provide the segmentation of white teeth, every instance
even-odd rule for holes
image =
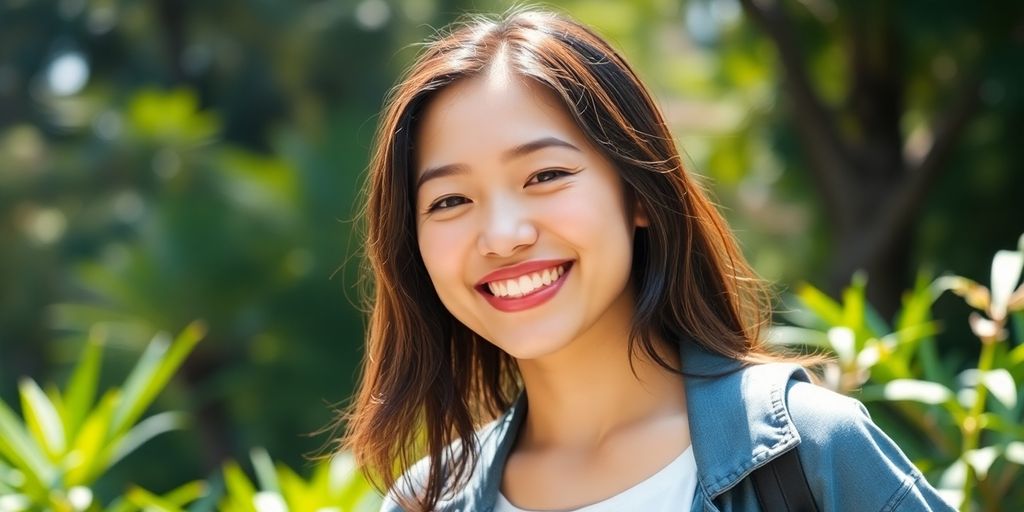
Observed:
[[[565,273],[565,266],[562,265],[557,267],[521,276],[519,278],[497,281],[488,283],[488,289],[494,295],[500,297],[521,297],[529,294],[538,289],[549,285]]]
[[[521,276],[519,279],[519,290],[522,295],[525,295],[531,292],[534,288],[532,280],[529,276]]]

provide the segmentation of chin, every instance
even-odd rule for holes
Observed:
[[[567,346],[569,342],[563,341],[552,341],[560,338],[549,336],[538,336],[534,337],[518,337],[517,339],[497,340],[491,342],[510,356],[518,360],[533,360],[542,358],[558,352]]]

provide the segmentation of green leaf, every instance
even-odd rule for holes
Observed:
[[[175,506],[182,507],[207,495],[209,491],[209,487],[206,482],[197,480],[183,485],[164,495],[163,499],[168,503]]]
[[[990,446],[982,448],[971,450],[963,454],[963,459],[975,469],[978,480],[984,480],[987,476],[989,470],[992,464],[999,455],[999,450],[994,446]]]
[[[1004,454],[1006,459],[1019,465],[1024,465],[1024,442],[1018,441],[1013,441],[1007,444]]]
[[[1015,380],[1009,372],[1005,369],[1000,368],[984,372],[974,368],[963,371],[958,377],[961,385],[967,387],[972,387],[980,383],[986,387],[990,393],[1006,407],[1009,409],[1015,408],[1017,404],[1017,388]]]
[[[315,488],[287,466],[279,465],[277,469],[277,477],[282,495],[291,510],[317,510],[321,506],[329,503],[330,497],[325,488]]]
[[[991,302],[989,290],[975,281],[959,276],[941,276],[934,281],[930,287],[932,295],[936,298],[941,295],[944,291],[948,290],[963,298],[968,305],[976,309],[987,311]]]
[[[842,318],[841,324],[854,330],[860,334],[862,338],[869,334],[864,332],[867,323],[865,311],[866,311],[866,276],[864,272],[859,271],[854,274],[852,284],[843,291]]]
[[[895,401],[908,400],[933,405],[949,403],[955,396],[952,390],[947,387],[937,383],[913,379],[897,379],[884,384],[865,387],[861,398],[865,400],[886,400]]]
[[[856,335],[851,328],[844,326],[838,326],[830,329],[827,334],[829,341],[831,347],[836,354],[841,366],[847,368],[857,359]]]
[[[23,472],[30,485],[39,488],[46,488],[56,474],[56,468],[46,460],[46,456],[41,448],[25,429],[17,417],[4,402],[0,400],[0,453],[16,468]]]
[[[21,398],[23,411],[28,431],[43,448],[51,462],[55,462],[64,454],[66,447],[66,440],[62,421],[56,409],[43,391],[33,379],[24,378],[19,381],[19,390]]]
[[[886,335],[881,338],[882,343],[892,346],[898,346],[902,344],[913,343],[920,340],[934,336],[940,331],[937,323],[933,322],[928,322],[905,327],[898,331]]]
[[[188,423],[188,416],[178,412],[163,412],[145,419],[119,438],[107,446],[109,454],[103,458],[108,460],[106,467],[111,467],[127,455],[149,440],[163,433],[182,428]]]
[[[123,392],[123,399],[115,412],[112,425],[112,432],[115,436],[124,433],[144,413],[146,409],[168,382],[173,374],[198,342],[205,334],[205,328],[202,323],[193,322],[169,345],[163,334],[156,336],[145,351],[126,381]]]
[[[228,498],[232,504],[244,510],[251,512],[256,512],[253,502],[256,491],[252,483],[241,469],[235,461],[228,461],[224,467],[225,486],[227,491]]]
[[[1024,266],[1024,252],[1014,251],[998,251],[993,259],[991,271],[991,301],[990,314],[994,320],[1001,320],[1006,317],[1009,299],[1020,280],[1021,273]]]
[[[69,457],[73,455],[74,459],[73,464],[69,464],[64,482],[68,485],[87,485],[92,483],[106,465],[106,461],[101,457],[107,446],[113,412],[120,399],[119,389],[110,389],[103,395],[98,406],[87,416],[72,445]]]
[[[271,458],[265,449],[259,448],[255,448],[251,450],[250,455],[259,485],[261,490],[274,493],[280,493],[280,487],[277,478],[275,469]]]
[[[808,284],[802,284],[797,287],[796,297],[805,307],[824,321],[828,326],[836,326],[843,325],[843,313],[842,309],[838,303],[816,288]]]
[[[167,499],[162,498],[139,487],[134,486],[127,492],[126,497],[127,501],[141,508],[147,512],[185,512],[183,509]]]
[[[831,348],[827,334],[816,330],[798,327],[784,326],[773,326],[769,328],[766,339],[768,343],[779,346],[807,346],[823,348]]]
[[[79,428],[95,402],[101,364],[103,347],[106,341],[106,331],[100,327],[95,327],[90,330],[90,334],[86,342],[78,363],[75,367],[68,383],[66,404],[68,415],[68,437],[73,439],[77,435]]]

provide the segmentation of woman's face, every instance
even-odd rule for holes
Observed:
[[[532,81],[498,71],[457,82],[438,93],[425,109],[416,133],[415,190],[418,241],[423,261],[441,301],[460,322],[517,359],[533,359],[557,352],[580,339],[614,335],[628,326],[634,308],[629,283],[634,227],[646,224],[641,213],[627,214],[624,186],[612,162],[594,148],[551,92]]]

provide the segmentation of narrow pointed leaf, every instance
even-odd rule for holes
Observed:
[[[796,296],[799,300],[806,308],[826,322],[827,325],[834,326],[843,324],[843,316],[842,309],[837,302],[816,288],[807,284],[798,286]]]
[[[319,506],[326,505],[329,497],[324,489],[315,489],[290,468],[284,465],[277,465],[277,479],[281,490],[280,493],[291,510],[317,510]]]
[[[56,409],[43,391],[33,379],[24,378],[19,381],[19,388],[26,424],[30,433],[43,448],[50,461],[55,461],[65,452],[66,444],[63,423]]]
[[[102,360],[103,348],[106,342],[106,333],[104,329],[95,326],[91,331],[84,347],[78,363],[75,367],[68,383],[66,394],[68,437],[74,439],[86,416],[93,407],[95,402]]]
[[[261,490],[276,493],[280,493],[280,487],[276,476],[276,472],[272,460],[266,450],[261,448],[256,448],[250,451],[250,455],[259,485]]]
[[[68,427],[69,427],[67,410],[65,402],[58,387],[52,383],[48,383],[44,389],[46,397],[51,403],[56,411],[61,422],[64,434],[65,443],[71,438]]]
[[[854,276],[853,281],[850,286],[845,289],[842,294],[842,325],[849,327],[863,336],[868,336],[874,334],[865,332],[867,328],[866,309],[866,300],[865,296],[866,278],[863,272],[857,272]]]
[[[157,395],[165,386],[186,357],[205,334],[205,326],[199,322],[193,322],[183,330],[169,347],[165,339],[155,339],[142,357],[125,384],[125,397],[115,414],[113,428],[115,434],[123,433],[142,415]]]
[[[99,405],[87,416],[74,441],[70,452],[78,463],[68,468],[65,477],[66,485],[88,485],[92,483],[107,462],[100,457],[107,445],[113,412],[121,396],[116,388],[107,391],[101,399]]]
[[[163,496],[163,498],[166,502],[175,506],[182,507],[205,496],[209,493],[209,487],[207,483],[203,481],[197,480],[183,485],[175,489]]]
[[[252,483],[241,469],[235,461],[228,461],[224,467],[224,480],[227,494],[235,505],[241,507],[250,512],[255,512],[253,501],[256,491]]]
[[[109,468],[143,444],[153,438],[163,433],[182,428],[188,424],[187,416],[179,412],[163,412],[145,419],[119,438],[109,444],[107,460],[106,467]]]
[[[0,451],[13,465],[24,473],[26,477],[38,485],[44,485],[51,481],[56,471],[55,467],[47,461],[42,449],[25,429],[16,415],[7,406],[4,402],[0,400]]]
[[[155,381],[154,376],[161,361],[169,349],[170,343],[167,333],[158,333],[147,346],[133,368],[121,390],[121,400],[114,412],[111,425],[111,431],[115,436],[130,427],[134,420],[144,412],[143,399],[149,384]]]
[[[126,495],[127,500],[131,503],[141,508],[147,512],[185,512],[182,508],[167,500],[136,486],[130,489]]]

